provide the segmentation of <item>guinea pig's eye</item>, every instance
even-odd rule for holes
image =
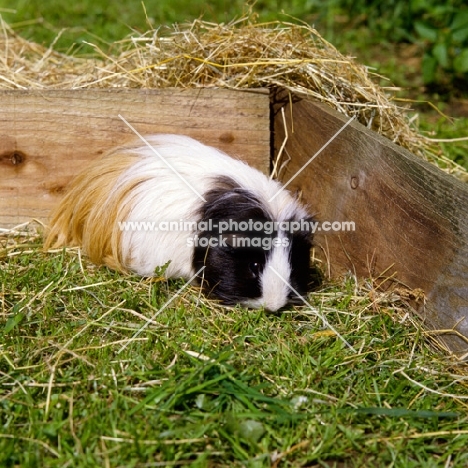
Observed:
[[[250,270],[253,274],[253,275],[257,277],[259,274],[260,264],[257,262],[251,262],[249,265]]]

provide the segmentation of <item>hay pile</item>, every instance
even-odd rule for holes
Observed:
[[[53,44],[48,48],[21,38],[5,23],[1,21],[0,50],[0,89],[70,89],[100,87],[154,88],[167,87],[213,87],[238,88],[277,87],[324,102],[349,117],[354,116],[363,124],[416,154],[433,160],[438,150],[413,128],[405,109],[398,106],[393,99],[397,89],[393,87],[383,88],[375,83],[375,77],[366,67],[343,55],[310,26],[276,22],[265,24],[256,24],[252,15],[228,24],[214,24],[196,20],[188,25],[152,30],[140,35],[136,33],[112,45],[112,53],[108,54],[93,45],[96,53],[94,58],[81,58],[56,52]],[[460,170],[454,165],[450,165],[449,171]]]

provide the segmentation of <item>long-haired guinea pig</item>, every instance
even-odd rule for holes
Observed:
[[[44,247],[48,249],[66,246],[79,246],[92,262],[123,271],[131,271],[143,276],[152,276],[157,267],[169,263],[165,271],[167,277],[191,278],[199,271],[198,279],[205,293],[227,305],[240,304],[252,308],[263,307],[274,312],[308,290],[311,234],[306,227],[311,218],[297,200],[277,182],[270,179],[257,170],[191,138],[177,135],[153,135],[145,138],[149,146],[139,139],[126,146],[117,148],[95,161],[71,182],[68,192],[54,212]]]

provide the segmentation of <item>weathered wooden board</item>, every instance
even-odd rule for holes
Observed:
[[[55,206],[69,181],[90,161],[110,148],[136,137],[130,128],[119,118],[120,113],[140,134],[157,133],[176,133],[188,135],[246,161],[266,173],[269,169],[271,138],[269,96],[267,90],[239,91],[220,89],[198,89],[124,90],[112,89],[108,90],[81,90],[7,91],[0,92],[0,227],[10,227],[34,218],[47,221],[50,210]]]
[[[468,338],[468,186],[361,125],[353,122],[334,140],[293,180],[288,188],[301,191],[303,198],[309,205],[319,221],[354,221],[356,230],[349,232],[319,231],[316,235],[318,254],[329,268],[332,277],[350,271],[361,277],[379,278],[384,286],[401,283],[412,288],[422,288],[429,300],[418,305],[429,326],[438,330],[457,330],[442,334],[444,341],[453,350],[462,353],[468,352],[468,341],[455,336],[457,331]],[[288,134],[285,150],[290,160],[281,178],[286,183],[349,119],[323,105],[302,99],[292,104],[287,99],[275,104],[275,150],[279,150],[285,139],[283,115],[279,112],[283,106]]]

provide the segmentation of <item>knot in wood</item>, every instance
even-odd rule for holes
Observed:
[[[22,163],[24,159],[24,155],[20,152],[19,151],[15,151],[11,154],[10,159],[12,165],[18,165]]]
[[[0,163],[7,166],[17,166],[23,163],[25,159],[25,155],[21,152],[16,150],[15,151],[11,151],[2,153],[0,155]]]

